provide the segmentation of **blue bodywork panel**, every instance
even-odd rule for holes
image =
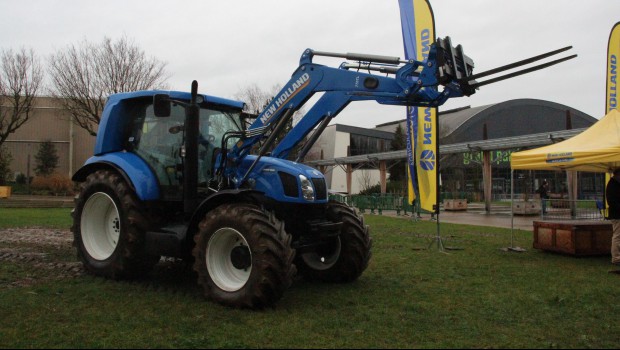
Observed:
[[[135,189],[138,197],[142,200],[155,200],[159,199],[160,195],[158,180],[146,162],[141,158],[135,154],[127,152],[115,152],[97,156],[93,156],[86,161],[84,167],[98,163],[110,164],[123,171]]]

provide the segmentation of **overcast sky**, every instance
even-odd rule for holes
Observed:
[[[149,1],[108,0],[104,1],[0,0],[0,49],[32,48],[43,60],[57,50],[84,40],[99,42],[106,36],[115,39],[125,36],[133,40],[149,55],[166,62],[170,78],[168,82],[172,90],[188,90],[192,80],[198,80],[201,93],[231,98],[243,87],[255,83],[267,90],[277,84],[284,85],[298,64],[301,53],[307,48],[324,51],[365,53],[404,57],[398,4],[398,0],[253,0]],[[620,21],[620,0],[430,0],[435,18],[436,37],[450,36],[454,45],[460,44],[475,63],[478,72],[566,46],[574,46],[567,54],[579,54],[577,58],[541,71],[483,87],[474,96],[451,99],[440,110],[470,105],[477,106],[519,98],[536,98],[568,105],[599,119],[604,114],[606,50],[610,32],[614,24]],[[353,103],[332,122],[367,127],[404,118],[404,107],[381,106],[373,102]],[[318,63],[337,66],[341,61],[314,59]]]

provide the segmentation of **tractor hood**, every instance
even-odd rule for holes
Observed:
[[[323,174],[314,168],[298,163],[286,160],[264,156],[260,160],[247,179],[246,183],[255,190],[263,192],[268,197],[274,198],[279,201],[303,203],[313,202],[314,203],[323,203],[327,201],[327,196],[326,183]],[[237,172],[239,180],[245,173],[256,159],[256,156],[247,156],[241,163]]]

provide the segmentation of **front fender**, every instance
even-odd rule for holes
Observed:
[[[126,152],[115,152],[98,156],[94,156],[88,159],[83,167],[81,168],[73,175],[72,180],[78,182],[84,181],[88,175],[102,168],[112,168],[118,171],[130,184],[135,191],[139,199],[143,201],[152,200],[158,200],[160,197],[159,183],[154,173],[145,161],[135,154]]]
[[[188,239],[198,231],[198,226],[200,222],[204,217],[208,211],[212,210],[218,206],[227,203],[239,202],[252,203],[258,205],[265,204],[265,201],[258,198],[264,198],[264,194],[257,191],[246,189],[233,189],[231,190],[223,190],[213,194],[201,202],[192,215],[189,222],[188,229]]]

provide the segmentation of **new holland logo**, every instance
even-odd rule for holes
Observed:
[[[422,169],[426,171],[430,171],[434,170],[435,166],[435,155],[433,151],[431,150],[424,150],[421,152],[420,159],[420,165]]]
[[[265,125],[280,109],[284,107],[286,103],[292,99],[296,94],[302,90],[309,84],[310,80],[310,76],[308,73],[304,73],[285,90],[281,93],[279,97],[273,100],[269,107],[262,112],[262,116],[260,117],[260,121]]]

